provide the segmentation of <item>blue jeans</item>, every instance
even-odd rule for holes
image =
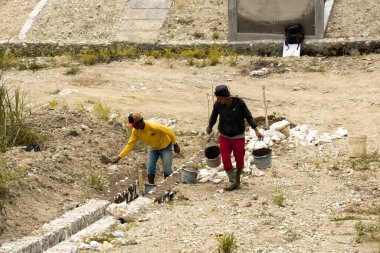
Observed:
[[[159,157],[160,157],[163,165],[163,172],[165,177],[166,177],[172,174],[172,143],[170,143],[166,148],[158,150],[155,150],[149,149],[148,154],[148,174],[156,175],[156,165]]]

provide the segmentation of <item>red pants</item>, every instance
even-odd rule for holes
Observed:
[[[245,138],[235,139],[229,139],[222,136],[219,137],[220,149],[221,155],[224,168],[224,170],[228,170],[232,169],[231,154],[232,151],[235,158],[236,164],[236,168],[239,169],[243,169],[244,165],[245,145]]]

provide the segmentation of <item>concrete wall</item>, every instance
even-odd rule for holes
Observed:
[[[229,41],[236,41],[257,40],[264,39],[283,39],[285,27],[290,24],[294,24],[301,23],[304,27],[307,38],[323,38],[324,32],[324,0],[229,0]]]

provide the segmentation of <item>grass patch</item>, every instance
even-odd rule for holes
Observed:
[[[350,165],[352,169],[359,171],[362,171],[369,170],[372,168],[379,168],[380,166],[380,156],[377,150],[373,152],[368,154],[366,154],[352,161],[350,161]]]
[[[341,221],[354,220],[361,220],[361,218],[356,216],[351,215],[347,215],[347,216],[338,217],[334,217],[332,220],[337,222]]]
[[[74,75],[78,73],[79,71],[80,73],[80,68],[77,66],[73,66],[69,68],[65,73],[65,75]]]
[[[95,241],[99,243],[110,242],[116,238],[111,234],[113,233],[105,232],[104,233],[92,235],[93,236],[88,236],[83,238],[83,242],[87,244],[90,244],[90,242]]]
[[[3,196],[10,186],[16,182],[24,176],[26,172],[26,169],[22,168],[13,168],[9,167],[6,163],[6,161],[4,158],[0,159],[0,214],[5,207],[5,204],[3,198]]]
[[[16,88],[8,87],[5,81],[3,81],[2,76],[3,72],[0,70],[0,151],[5,152],[9,148],[14,146],[25,145],[34,143],[38,143],[39,138],[35,132],[31,129],[25,121],[26,116],[27,112],[26,106],[24,100],[25,94],[22,93],[19,88]]]
[[[49,102],[49,106],[53,108],[56,108],[58,105],[58,101],[57,100],[53,100]]]
[[[284,239],[288,242],[293,242],[301,238],[301,235],[294,230],[295,229],[289,228],[285,231],[284,236],[285,238]]]
[[[99,172],[91,171],[90,175],[89,176],[89,183],[90,187],[98,191],[103,191],[105,188],[106,182],[104,174]]]
[[[280,190],[276,195],[273,196],[273,203],[281,207],[284,207],[285,206],[284,203],[286,199],[284,195]]]
[[[98,101],[95,102],[95,111],[99,119],[103,120],[108,121],[111,113],[111,109],[110,106],[107,105],[102,103],[99,99]]]
[[[237,248],[236,238],[235,237],[233,233],[228,234],[222,235],[217,235],[216,237],[218,244],[218,253],[230,253],[234,252]]]
[[[375,223],[374,223],[359,221],[355,226],[355,228],[358,234],[357,242],[373,242],[377,243],[380,248],[380,219],[379,217]]]

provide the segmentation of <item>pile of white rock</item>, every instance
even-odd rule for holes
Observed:
[[[320,133],[309,125],[304,124],[298,125],[293,128],[290,128],[291,123],[286,120],[282,120],[271,125],[269,130],[259,129],[260,133],[264,136],[263,140],[258,140],[254,130],[251,128],[246,133],[245,159],[246,158],[244,171],[255,176],[263,176],[264,172],[256,168],[254,164],[254,158],[251,151],[263,148],[268,148],[276,144],[282,143],[283,144],[287,144],[293,147],[301,145],[303,146],[312,145],[320,145],[331,142],[333,140],[342,138],[348,135],[348,131],[344,128],[338,128],[332,133],[324,132]],[[217,168],[211,168],[207,167],[198,171],[198,182],[208,182],[219,183],[227,179],[226,174],[223,170],[223,164]]]

